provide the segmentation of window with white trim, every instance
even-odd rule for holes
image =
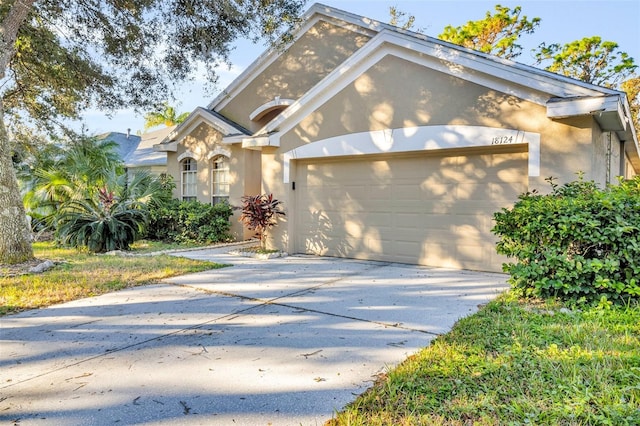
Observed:
[[[191,158],[186,158],[182,161],[181,174],[182,201],[195,201],[197,198],[197,163],[195,159]]]
[[[212,204],[214,205],[221,202],[228,202],[230,185],[229,184],[229,164],[228,157],[222,156],[217,156],[212,161]]]

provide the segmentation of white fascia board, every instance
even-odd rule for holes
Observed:
[[[623,115],[622,107],[619,96],[602,96],[595,97],[568,99],[554,100],[547,103],[547,117],[552,118],[563,118],[584,115],[592,115],[601,112],[610,112],[612,111],[619,112]]]
[[[259,75],[263,72],[318,22],[323,20],[349,29],[355,32],[371,36],[383,29],[393,28],[391,25],[385,24],[328,6],[316,3],[302,16],[300,27],[294,31],[292,41],[279,48],[269,48],[259,56],[208,105],[209,109],[218,111],[224,108],[237,94],[243,90]]]
[[[162,143],[153,145],[153,149],[154,151],[163,152],[176,152],[177,150],[177,142],[173,141],[172,142]]]
[[[309,91],[269,123],[257,133],[285,132],[294,127],[297,122],[316,109],[387,55],[392,55],[444,73],[468,81],[545,106],[551,97],[577,96],[596,96],[615,91],[594,86],[569,83],[560,79],[552,78],[545,72],[540,72],[532,67],[525,69],[520,65],[504,60],[487,59],[467,49],[457,49],[429,39],[424,39],[394,31],[383,30]]]
[[[231,136],[227,136],[223,137],[221,143],[224,145],[229,145],[236,144],[244,142],[243,141],[246,137],[246,135],[233,135]]]
[[[242,141],[242,148],[251,149],[260,149],[264,147],[279,147],[279,140],[271,138],[267,136],[261,136],[259,137],[244,138]]]
[[[620,95],[610,95],[607,96],[561,100],[549,102],[547,106],[547,117],[553,119],[557,119],[578,116],[593,116],[600,126],[605,131],[611,131],[620,132],[621,139],[628,139],[622,134],[626,133],[633,138],[633,133],[628,131],[631,124],[625,113],[625,110]]]

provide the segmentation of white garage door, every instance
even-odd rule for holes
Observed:
[[[296,164],[296,241],[296,250],[300,252],[332,256],[491,271],[501,271],[501,264],[506,260],[495,252],[496,239],[490,231],[493,226],[493,213],[513,204],[517,198],[527,187],[527,152],[484,153],[476,151],[466,155],[436,156],[422,153],[400,156],[370,156],[346,159],[320,160],[316,159],[300,161]]]

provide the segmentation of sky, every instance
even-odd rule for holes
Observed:
[[[516,58],[517,62],[533,65],[534,59],[530,51],[543,42],[564,44],[575,40],[597,35],[604,40],[618,43],[619,49],[629,54],[640,66],[640,0],[522,0],[518,1],[488,0],[324,0],[318,2],[383,22],[389,22],[389,7],[394,6],[399,10],[415,17],[414,30],[418,30],[429,36],[437,37],[447,25],[460,26],[469,21],[483,19],[488,11],[493,12],[496,4],[513,8],[521,5],[523,15],[530,19],[537,17],[542,20],[534,34],[522,36],[519,42],[523,47],[522,54]],[[219,72],[220,79],[215,93],[204,93],[198,80],[181,86],[179,99],[167,99],[171,105],[176,106],[179,112],[190,112],[199,106],[205,107],[214,99],[217,92],[223,89],[230,83],[267,48],[262,44],[256,45],[244,40],[239,40],[231,56],[232,68],[222,67]],[[83,122],[89,134],[98,134],[112,131],[126,133],[128,128],[133,133],[141,132],[144,126],[144,118],[129,110],[117,111],[111,118],[101,111],[90,110],[83,115]],[[315,2],[308,1],[307,8]]]

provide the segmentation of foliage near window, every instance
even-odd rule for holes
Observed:
[[[232,214],[232,209],[226,201],[213,206],[195,201],[185,201],[173,200],[168,204],[152,210],[146,238],[168,242],[189,243],[211,243],[227,241],[231,240],[229,219]]]
[[[242,212],[239,220],[250,230],[256,230],[256,235],[260,240],[262,249],[265,249],[266,238],[266,234],[277,222],[277,217],[286,215],[281,209],[282,202],[273,198],[273,194],[268,195],[251,195],[242,197]]]
[[[500,237],[497,247],[498,252],[514,259],[514,263],[503,264],[505,271],[511,274],[510,283],[517,292],[525,296],[556,297],[573,302],[608,301],[623,302],[631,298],[640,299],[640,177],[599,189],[594,182],[579,180],[560,186],[548,179],[552,186],[552,192],[547,195],[532,193],[523,194],[512,209],[504,209],[493,216],[496,222],[493,232]]]

